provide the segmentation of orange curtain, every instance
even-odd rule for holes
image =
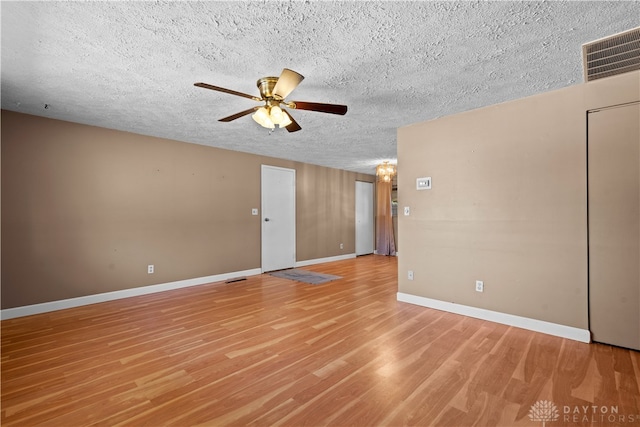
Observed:
[[[377,181],[376,186],[376,250],[378,255],[396,255],[395,242],[393,224],[391,199],[392,187],[392,182]]]

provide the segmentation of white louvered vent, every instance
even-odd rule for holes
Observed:
[[[583,45],[584,78],[586,82],[627,72],[640,69],[640,27],[594,41]]]

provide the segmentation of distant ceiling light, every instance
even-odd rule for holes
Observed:
[[[391,182],[393,178],[396,174],[396,166],[391,164],[387,161],[386,161],[376,167],[376,174],[378,181],[387,182]]]

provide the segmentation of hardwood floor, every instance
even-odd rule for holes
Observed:
[[[396,301],[397,265],[395,257],[368,256],[355,259],[311,266],[305,269],[342,276],[339,280],[315,286],[264,275],[231,284],[217,283],[3,321],[1,372],[1,424],[7,426],[168,425],[353,426],[415,425],[426,426],[543,426],[581,426],[640,425],[640,353],[603,345],[582,343],[407,304]],[[539,413],[540,420],[531,420],[530,409],[540,400],[552,401],[560,417],[550,422],[551,413]]]

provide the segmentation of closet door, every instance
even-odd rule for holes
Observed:
[[[588,204],[589,226],[589,281],[590,327],[594,341],[640,350],[640,103],[626,105],[593,111],[588,113]]]
[[[293,268],[296,261],[296,207],[295,203],[296,185],[296,170],[265,165],[261,167],[261,199],[262,213],[261,244],[261,260],[262,272]]]

